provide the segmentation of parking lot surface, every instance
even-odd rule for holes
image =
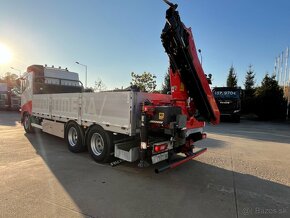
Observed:
[[[61,139],[44,133],[26,134],[19,123],[20,115],[14,112],[0,112],[0,217],[171,217],[204,217],[208,218],[247,217],[290,217],[290,125],[286,123],[257,122],[244,120],[239,123],[222,123],[217,126],[207,126],[205,129],[208,134],[208,138],[197,143],[198,148],[208,147],[208,151],[195,159],[175,169],[159,174],[154,174],[154,166],[144,169],[138,168],[136,163],[124,163],[115,167],[95,163],[87,153],[75,154],[68,151],[65,142]]]

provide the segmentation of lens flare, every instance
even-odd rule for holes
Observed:
[[[0,44],[0,64],[4,64],[9,62],[10,61],[12,57],[12,53],[10,51],[8,47],[1,43]]]

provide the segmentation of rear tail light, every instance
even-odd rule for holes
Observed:
[[[154,152],[161,152],[167,149],[168,145],[167,143],[163,143],[165,144],[154,145]]]
[[[207,134],[206,133],[202,133],[202,139],[206,139],[207,138]]]

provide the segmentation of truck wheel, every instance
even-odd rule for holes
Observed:
[[[28,133],[34,133],[34,129],[31,125],[31,117],[30,115],[26,113],[24,116],[23,120],[23,124],[25,132]]]
[[[111,134],[104,130],[102,127],[98,126],[93,126],[89,131],[86,142],[87,146],[88,146],[88,150],[93,159],[97,162],[107,162],[109,161],[111,156],[111,152],[113,151],[113,142]]]
[[[82,130],[79,126],[79,125],[73,122],[71,122],[66,126],[65,133],[65,137],[68,147],[69,150],[74,153],[78,153],[84,151],[85,149],[85,147],[83,143],[84,138],[84,134]]]

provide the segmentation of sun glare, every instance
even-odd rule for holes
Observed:
[[[12,57],[12,55],[8,47],[1,43],[0,44],[0,64],[4,64],[10,61]]]

